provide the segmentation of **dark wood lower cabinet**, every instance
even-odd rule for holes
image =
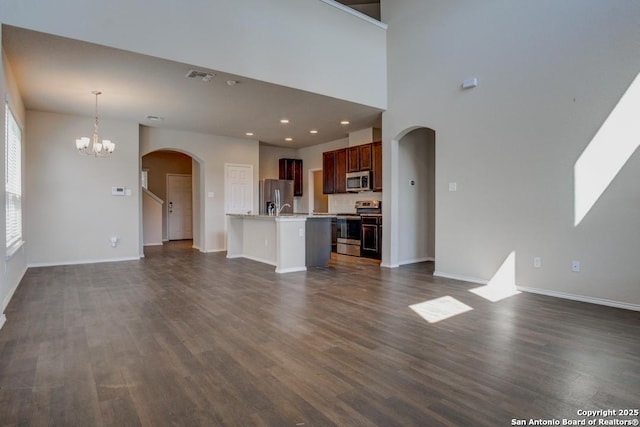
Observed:
[[[370,217],[362,216],[362,223],[361,248],[361,256],[376,259],[381,259],[382,226],[382,217]]]
[[[332,252],[337,252],[337,218],[332,218],[331,223],[331,242]]]

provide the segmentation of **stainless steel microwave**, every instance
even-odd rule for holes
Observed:
[[[371,190],[371,175],[370,171],[362,171],[360,172],[354,172],[346,174],[346,190],[349,192],[357,192]]]

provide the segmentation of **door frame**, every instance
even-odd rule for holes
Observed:
[[[308,184],[308,188],[307,192],[308,196],[308,209],[307,209],[309,213],[313,213],[315,208],[315,189],[314,174],[318,172],[322,172],[324,170],[321,168],[313,168],[308,170],[308,176],[307,180]]]

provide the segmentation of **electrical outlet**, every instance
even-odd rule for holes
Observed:
[[[537,268],[541,268],[541,258],[539,257],[534,257],[533,262],[534,267]]]
[[[580,261],[575,260],[571,262],[573,263],[572,264],[571,269],[574,272],[580,272],[581,267],[580,262]]]

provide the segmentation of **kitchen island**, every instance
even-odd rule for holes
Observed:
[[[309,267],[326,266],[331,254],[331,215],[286,215],[278,216],[258,215],[228,214],[227,245],[227,258],[236,258],[241,257],[276,266],[275,273],[286,273],[300,271],[304,271]]]

